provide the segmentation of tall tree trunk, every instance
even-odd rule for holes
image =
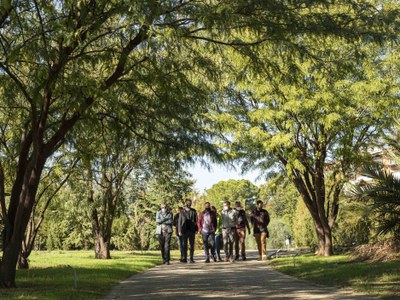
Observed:
[[[15,240],[11,242],[5,247],[4,246],[3,254],[0,266],[0,287],[9,288],[16,287],[15,279],[16,275],[16,266],[21,245],[21,241]]]
[[[99,232],[95,234],[95,257],[98,259],[111,259],[110,250],[110,243],[109,239],[104,236],[105,235],[100,232]]]

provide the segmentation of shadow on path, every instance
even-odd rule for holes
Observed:
[[[343,290],[315,285],[309,282],[296,279],[276,271],[269,267],[267,261],[257,262],[255,252],[248,252],[248,261],[239,261],[232,263],[221,262],[204,264],[202,255],[198,257],[195,264],[183,264],[175,261],[168,265],[161,265],[135,275],[113,288],[106,298],[107,300],[114,299],[232,299],[375,299],[370,297],[354,295],[351,290]]]

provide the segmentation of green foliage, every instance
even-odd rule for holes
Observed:
[[[298,247],[305,247],[314,249],[317,244],[317,240],[313,220],[303,201],[298,201],[293,226],[293,230],[294,244]]]
[[[290,226],[286,224],[279,220],[272,219],[268,227],[268,230],[270,234],[270,236],[267,241],[268,245],[268,248],[277,249],[286,249],[287,247],[285,243],[285,239],[288,235],[292,236],[292,230]]]
[[[375,231],[373,227],[373,221],[376,217],[366,203],[352,199],[347,196],[343,196],[343,199],[341,199],[342,207],[339,213],[337,223],[333,229],[333,235],[335,246],[339,248],[344,247],[352,247],[356,245],[366,244],[372,241],[374,238]]]
[[[294,217],[298,201],[300,200],[300,196],[294,185],[289,181],[287,177],[279,174],[271,178],[264,184],[260,185],[260,199],[265,199],[267,204],[267,208],[270,214],[272,219],[281,219],[282,221],[290,226],[290,228],[293,228]]]
[[[259,199],[259,191],[258,187],[253,184],[248,180],[243,179],[241,180],[235,180],[231,179],[226,181],[221,181],[215,184],[209,189],[206,192],[205,199],[209,202],[219,210],[221,209],[224,201],[230,201],[233,208],[235,201],[241,201],[242,207],[246,207],[250,208],[254,207],[255,201]]]
[[[367,201],[369,200],[369,205],[371,209],[376,215],[375,221],[377,233],[382,235],[391,234],[399,238],[400,238],[400,179],[390,172],[380,168],[370,167],[366,167],[362,174],[363,175],[372,179],[371,183],[364,185],[359,185],[354,188],[353,195],[356,197],[360,197]]]

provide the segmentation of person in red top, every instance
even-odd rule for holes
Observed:
[[[204,250],[206,258],[205,263],[210,263],[210,256],[209,239],[211,246],[212,254],[214,262],[216,262],[216,258],[214,254],[215,242],[215,233],[217,226],[217,221],[216,214],[212,209],[211,211],[210,203],[206,202],[204,205],[204,211],[199,215],[198,222],[198,227],[203,239]]]

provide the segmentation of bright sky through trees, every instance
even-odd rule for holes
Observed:
[[[201,192],[212,187],[212,185],[217,183],[222,180],[237,179],[246,179],[250,180],[253,184],[257,185],[261,184],[264,180],[262,178],[258,178],[259,174],[257,171],[251,171],[241,175],[240,168],[236,166],[236,170],[232,167],[215,164],[210,164],[211,168],[210,170],[203,166],[199,163],[196,163],[195,165],[187,167],[187,171],[191,173],[196,181],[195,186],[198,191]]]

